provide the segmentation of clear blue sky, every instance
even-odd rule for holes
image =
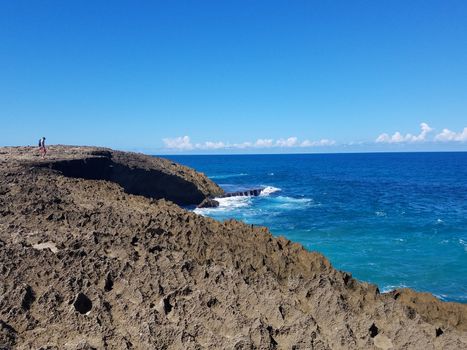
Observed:
[[[1,145],[35,144],[40,136],[45,135],[49,143],[89,144],[159,153],[317,152],[391,150],[467,150],[467,71],[467,1],[388,1],[233,1],[14,1],[0,1],[0,97]],[[429,132],[421,132],[421,123],[427,123]]]

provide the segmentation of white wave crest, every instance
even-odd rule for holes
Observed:
[[[219,202],[219,207],[217,208],[237,208],[246,207],[250,205],[251,203],[251,198],[247,196],[234,196],[236,197],[215,198],[215,200]]]
[[[234,196],[236,197],[214,198],[218,203],[219,201],[219,206],[214,208],[198,208],[194,209],[194,212],[203,216],[213,212],[225,211],[229,211],[250,206],[251,204],[251,197],[243,196]]]
[[[462,239],[459,239],[459,244],[461,244],[464,248],[464,249],[467,253],[467,242]]]
[[[277,201],[289,203],[309,203],[313,202],[313,199],[307,198],[296,198],[285,196],[279,196],[275,198]]]
[[[381,293],[387,293],[392,291],[396,289],[399,289],[408,288],[410,287],[404,284],[398,284],[396,285],[386,285],[382,286],[381,291]]]
[[[267,186],[261,191],[260,196],[268,196],[273,193],[280,191],[281,191],[281,189],[273,186]]]
[[[443,301],[446,301],[448,296],[445,294],[439,294],[433,293],[434,296]]]

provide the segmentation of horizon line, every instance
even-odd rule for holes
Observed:
[[[159,154],[147,154],[153,156],[158,156],[162,157],[169,156],[240,156],[263,155],[324,155],[357,154],[386,154],[415,153],[467,153],[467,150],[455,150],[451,151],[373,151],[369,152],[365,151],[359,152],[322,152],[308,153],[304,152],[302,153],[298,152],[294,153],[195,153],[191,154],[183,153]],[[138,153],[143,153],[142,151]]]

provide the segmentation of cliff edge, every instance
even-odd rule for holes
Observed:
[[[127,193],[159,199],[163,198],[180,205],[196,205],[201,203],[205,198],[222,195],[224,191],[203,174],[163,158],[149,156],[137,153],[117,151],[106,148],[94,147],[83,147],[56,145],[48,148],[48,153],[45,159],[40,158],[36,148],[30,147],[5,147],[0,149],[0,162],[14,168],[40,168],[54,170],[67,177],[109,181],[119,184]]]
[[[96,149],[65,149],[72,156],[58,152],[44,162],[29,153],[36,150],[0,148],[0,348],[11,349],[326,349],[467,349],[467,305],[442,302],[428,295],[407,290],[381,294],[375,286],[355,280],[347,273],[334,269],[326,258],[286,239],[273,237],[265,227],[255,227],[233,220],[222,222],[196,215],[170,202],[124,185],[133,181],[123,176],[124,181],[112,181],[92,169],[84,177],[72,164],[77,158],[83,166],[82,152],[96,152]],[[147,170],[140,155],[110,151],[112,166],[122,164],[130,169],[128,176]],[[219,190],[209,182],[203,188],[203,176],[181,166],[185,181],[192,175],[202,195]],[[179,184],[176,170],[179,166],[163,160],[155,160],[171,169],[169,179]],[[109,153],[99,154],[92,157],[109,159]]]

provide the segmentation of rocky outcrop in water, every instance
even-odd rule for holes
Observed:
[[[196,207],[199,208],[214,208],[219,207],[220,204],[219,201],[216,200],[212,198],[208,198],[204,200]]]
[[[249,189],[242,191],[238,191],[225,193],[219,197],[223,198],[229,197],[246,196],[259,196],[263,190],[262,188],[258,188],[256,189]]]
[[[35,150],[23,149],[19,151],[2,148],[0,152],[0,348],[11,349],[335,349],[459,349],[467,348],[466,305],[444,302],[410,290],[381,294],[375,286],[355,280],[347,273],[335,270],[326,258],[286,239],[273,237],[266,228],[248,225],[233,220],[222,223],[187,211],[164,199],[149,198],[129,191],[125,181],[102,180],[90,169],[91,176],[84,177],[41,163],[30,163]],[[139,155],[123,154],[129,166],[135,156],[133,171],[138,169]],[[67,158],[56,151],[55,158]]]
[[[198,208],[214,208],[219,207],[220,203],[217,199],[220,198],[236,197],[241,196],[239,197],[249,196],[253,197],[254,196],[259,196],[263,190],[264,189],[249,189],[247,190],[242,191],[228,192],[223,194],[215,198],[207,198],[202,201],[197,207]]]

